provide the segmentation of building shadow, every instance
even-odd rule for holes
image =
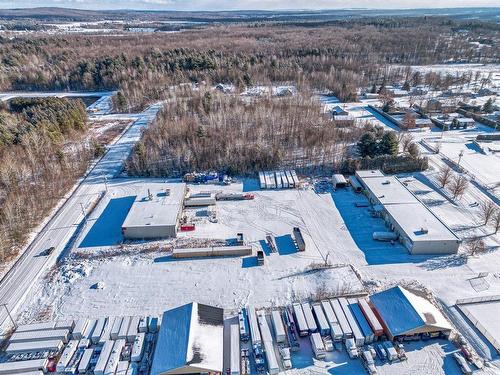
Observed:
[[[278,253],[281,255],[288,255],[293,254],[297,252],[297,248],[293,239],[291,235],[290,234],[286,234],[281,236],[275,237],[275,241]]]
[[[80,248],[84,248],[115,245],[123,241],[123,237],[121,229],[123,223],[130,209],[136,198],[136,196],[129,196],[125,197],[111,199],[104,210],[99,217],[94,223],[79,246]]]
[[[392,264],[403,263],[420,263],[432,257],[428,255],[411,255],[405,247],[398,242],[384,242],[373,240],[373,232],[385,232],[389,231],[382,218],[374,217],[370,214],[371,207],[356,207],[356,203],[366,203],[367,199],[364,195],[355,193],[350,189],[340,189],[331,194],[334,203],[344,222],[346,227],[357,246],[365,255],[366,262],[370,265]]]

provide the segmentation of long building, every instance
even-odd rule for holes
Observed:
[[[366,195],[375,209],[386,222],[388,227],[397,234],[399,240],[408,250],[412,254],[454,254],[458,252],[461,241],[452,230],[435,215],[395,176],[386,176],[380,171],[357,171],[356,176],[363,187]]]

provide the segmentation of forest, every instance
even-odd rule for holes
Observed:
[[[385,78],[388,82],[404,77],[406,65],[437,63],[449,61],[490,62],[498,59],[498,51],[494,47],[498,32],[498,24],[476,21],[463,21],[440,17],[393,18],[389,17],[334,21],[323,23],[266,23],[210,24],[206,26],[175,33],[125,34],[111,36],[95,35],[61,35],[33,34],[28,37],[0,38],[0,90],[86,90],[119,89],[125,99],[120,109],[134,111],[150,102],[168,97],[170,86],[186,82],[214,84],[219,83],[231,83],[241,88],[247,85],[292,82],[302,90],[330,90],[342,100],[355,100],[358,87],[368,86]],[[477,49],[470,41],[480,40],[491,48]]]
[[[94,156],[93,145],[83,141],[87,119],[85,107],[80,100],[72,100],[51,98],[41,99],[13,99],[8,106],[3,104],[0,110],[0,262],[3,263],[15,256],[22,247],[28,234],[47,214],[85,171]]]

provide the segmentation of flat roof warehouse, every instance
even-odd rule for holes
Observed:
[[[449,227],[444,223],[424,204],[395,176],[385,176],[381,171],[356,171],[356,176],[366,190],[371,203],[382,207],[383,217],[390,223],[392,228],[400,235],[403,244],[414,254],[442,254],[457,253],[461,241]]]

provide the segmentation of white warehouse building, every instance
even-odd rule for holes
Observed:
[[[367,196],[371,203],[384,219],[391,230],[397,234],[400,241],[412,254],[452,254],[457,253],[461,241],[452,230],[435,215],[395,176],[386,176],[380,171],[357,171],[356,176],[362,185]]]
[[[182,212],[183,204],[186,192],[186,184],[182,183],[173,183],[171,184],[166,184],[164,189],[160,191],[147,191],[137,196],[129,211],[125,220],[122,226],[122,233],[126,239],[146,239],[167,238],[176,237],[177,229],[179,218]]]

